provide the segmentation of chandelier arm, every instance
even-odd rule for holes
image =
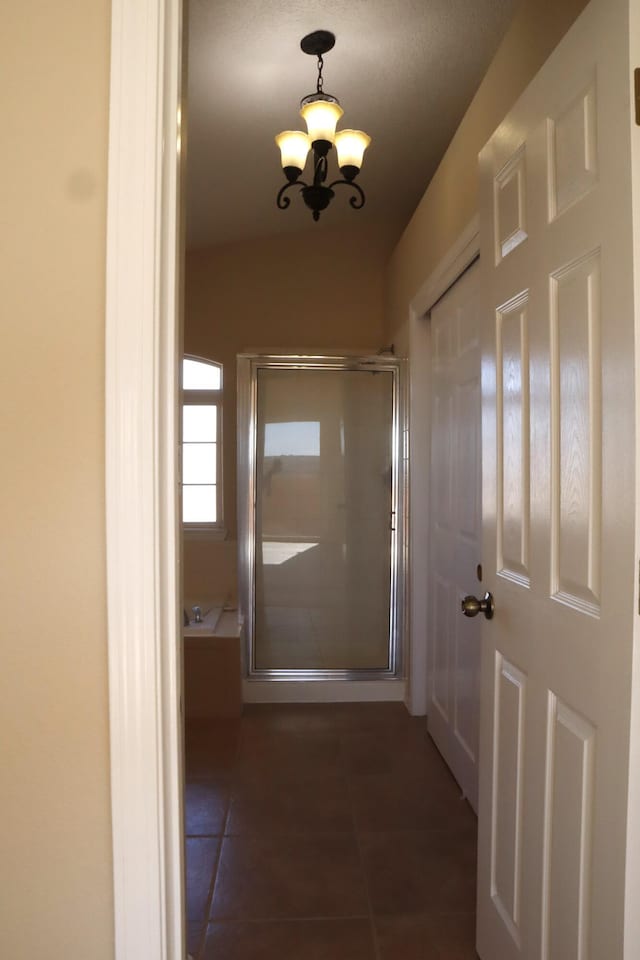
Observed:
[[[357,194],[356,196],[352,196],[349,201],[353,209],[361,209],[365,203],[365,194],[359,185],[353,181],[351,181],[344,179],[334,181],[330,185],[331,189],[337,185],[344,185],[353,189]]]
[[[317,186],[323,184],[327,176],[327,156],[314,151],[314,176],[313,183]]]
[[[307,186],[307,184],[299,179],[295,181],[286,183],[282,186],[277,195],[276,202],[278,208],[283,210],[288,208],[290,204],[290,197],[284,195],[289,188],[298,187],[301,189]]]

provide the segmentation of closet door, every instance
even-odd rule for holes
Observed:
[[[461,598],[480,589],[479,576],[481,521],[480,510],[481,468],[480,419],[479,268],[476,263],[460,278],[431,311],[432,384],[430,544],[429,621],[430,654],[428,708],[428,729],[473,808],[477,810],[478,774],[480,626],[479,620],[459,616]]]

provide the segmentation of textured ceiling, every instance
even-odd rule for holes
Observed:
[[[295,230],[314,229],[367,218],[406,223],[421,198],[508,25],[518,0],[264,0],[189,0],[187,204],[187,243],[192,248]],[[325,55],[324,90],[338,97],[345,113],[339,126],[363,129],[373,137],[358,179],[368,198],[364,210],[356,212],[349,207],[347,190],[341,188],[317,225],[293,190],[288,211],[277,210],[274,197],[284,181],[273,136],[284,129],[304,129],[304,123],[298,115],[300,97],[315,90],[316,60],[299,50],[301,36],[315,29],[328,29],[336,35],[335,48]],[[338,173],[332,156],[330,176]]]

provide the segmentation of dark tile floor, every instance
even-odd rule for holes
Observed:
[[[187,915],[190,954],[198,960],[474,960],[475,855],[476,819],[426,732],[424,721],[411,719],[402,704],[248,705],[241,720],[189,721],[186,730]]]

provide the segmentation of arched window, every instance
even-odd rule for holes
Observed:
[[[185,530],[223,531],[222,472],[222,365],[213,361],[186,355],[183,360],[182,381],[182,514]]]

